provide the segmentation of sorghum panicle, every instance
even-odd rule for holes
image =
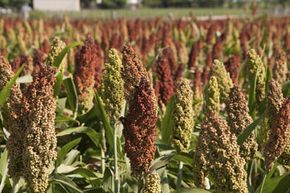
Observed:
[[[97,43],[95,43],[96,49],[96,60],[95,73],[94,77],[95,81],[95,86],[94,86],[96,90],[98,90],[100,86],[103,73],[103,67],[104,69],[103,64],[104,59],[103,56],[103,52],[99,44]]]
[[[146,178],[145,179],[145,185],[142,191],[142,193],[160,193],[161,191],[161,181],[160,177],[158,173],[154,172],[155,173],[151,173],[147,174]]]
[[[278,114],[279,110],[281,107],[284,99],[282,91],[282,88],[278,81],[272,79],[269,83],[269,87],[267,97],[267,110],[269,121],[269,126],[272,127],[272,119],[271,117]]]
[[[227,101],[230,90],[233,86],[233,84],[229,74],[226,70],[224,64],[218,60],[214,60],[214,65],[212,71],[212,76],[215,76],[217,79],[219,89],[221,98],[222,103]]]
[[[125,45],[122,50],[123,58],[123,62],[122,60],[123,66],[122,77],[124,81],[125,92],[125,96],[126,100],[130,100],[130,96],[133,94],[134,88],[138,86],[142,78],[147,78],[147,74],[146,69],[143,65],[142,62],[139,57],[134,50],[132,46],[128,45]]]
[[[174,100],[174,111],[173,115],[174,123],[172,138],[172,142],[178,151],[182,152],[186,152],[190,146],[191,138],[192,133],[194,125],[193,118],[193,93],[190,86],[190,81],[184,78],[182,78],[179,82],[177,86],[177,88]]]
[[[226,110],[228,115],[227,120],[230,129],[232,133],[236,135],[237,138],[241,133],[242,133],[245,128],[251,124],[252,120],[252,119],[249,114],[249,110],[247,104],[247,102],[244,96],[242,91],[238,86],[234,86],[231,90],[229,95],[229,99],[226,106]],[[255,136],[254,134],[251,134],[247,139],[241,146],[240,149],[240,153],[243,158],[247,161],[251,159],[254,155],[257,149],[257,145],[256,141]]]
[[[284,101],[278,113],[273,117],[272,124],[270,131],[269,140],[265,147],[264,154],[265,159],[267,168],[270,169],[272,165],[272,162],[276,160],[285,150],[289,142],[290,134],[290,125],[289,127],[290,119],[290,99],[289,97],[284,100]]]
[[[48,66],[44,66],[39,73],[35,75],[33,83],[28,88],[27,92],[24,94],[22,102],[23,106],[23,115],[25,118],[23,127],[27,128],[24,134],[24,149],[23,155],[24,175],[29,187],[33,192],[40,193],[44,193],[48,185],[48,178],[53,169],[57,154],[56,150],[57,142],[55,130],[55,116],[56,102],[53,96],[53,89],[55,81],[55,70]]]
[[[46,64],[52,66],[56,58],[60,52],[64,49],[66,45],[59,37],[55,36],[52,41],[50,48],[50,50],[46,59]],[[65,58],[62,62],[62,65],[65,66],[66,64],[66,60]]]
[[[132,98],[129,103],[129,107],[127,115],[124,119],[123,123],[124,125],[125,149],[126,153],[130,160],[131,166],[132,171],[134,175],[138,175],[143,172],[147,172],[149,168],[151,162],[154,158],[155,153],[156,149],[155,144],[156,133],[157,111],[157,103],[154,91],[149,82],[144,78],[142,78],[138,87],[137,87],[133,97]]]
[[[81,48],[76,54],[76,64],[74,78],[78,94],[79,101],[83,110],[86,111],[90,109],[92,107],[93,103],[94,92],[95,78],[95,69],[97,61],[97,53],[96,46],[94,40],[90,37],[88,37],[85,41],[84,45]]]
[[[197,144],[195,156],[194,161],[194,174],[196,185],[202,187],[204,186],[204,177],[209,176],[210,179],[212,179],[215,185],[217,192],[222,193],[236,192],[243,193],[248,193],[247,184],[247,174],[244,168],[245,164],[245,160],[240,156],[239,147],[237,143],[237,139],[235,135],[231,133],[230,129],[225,121],[215,113],[208,116],[204,122],[202,123],[201,130]]]
[[[105,71],[102,79],[100,91],[101,98],[102,98],[105,105],[106,112],[108,113],[111,120],[111,124],[113,125],[118,121],[120,117],[124,99],[124,82],[121,76],[121,71],[123,67],[119,52],[115,49],[111,49],[110,51],[109,49],[109,63],[105,63]]]
[[[258,55],[254,49],[252,49],[248,52],[249,62],[249,79],[253,79],[256,75],[256,99],[258,102],[262,102],[264,99],[266,95],[265,91],[266,81],[266,69],[263,63],[262,58]]]
[[[279,82],[278,83],[282,85],[286,80],[287,78],[288,69],[287,64],[287,59],[286,54],[281,48],[276,55],[276,60],[273,69],[273,75],[272,75],[275,80]]]
[[[157,63],[156,71],[157,75],[157,80],[155,86],[156,95],[158,96],[158,100],[159,104],[162,104],[166,105],[170,98],[174,93],[174,81],[171,72],[171,68],[170,68],[168,59],[162,55],[158,58]]]
[[[238,82],[239,71],[240,65],[240,57],[239,55],[235,55],[231,57],[230,57],[226,63],[225,62],[226,69],[229,73],[233,83],[237,84]]]
[[[205,108],[207,113],[212,113],[216,112],[217,114],[220,110],[220,93],[218,85],[217,79],[215,76],[211,76],[207,86],[206,88],[205,95]]]
[[[8,139],[7,145],[9,160],[9,166],[8,164],[9,171],[9,175],[14,178],[22,176],[23,164],[22,160],[23,146],[23,133],[25,130],[25,126],[24,128],[22,123],[21,108],[21,102],[22,94],[19,85],[15,84],[11,89],[11,91],[4,106],[2,115],[4,119],[4,124],[5,128],[9,131],[10,135]],[[0,90],[2,90],[7,83],[12,77],[14,74],[9,63],[5,58],[1,56],[0,59]]]

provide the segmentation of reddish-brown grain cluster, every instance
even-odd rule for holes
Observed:
[[[157,78],[155,85],[155,90],[158,100],[159,104],[164,104],[165,106],[172,95],[173,95],[174,91],[174,82],[172,76],[171,70],[168,59],[163,55],[161,54],[158,59],[156,68]]]
[[[289,127],[290,121],[290,99],[289,97],[284,100],[284,101],[277,115],[274,117],[270,132],[269,140],[265,148],[264,154],[266,162],[266,166],[269,170],[272,166],[272,162],[278,158],[284,151],[286,146],[289,142],[290,132],[290,125]]]
[[[155,153],[156,149],[155,144],[156,132],[157,110],[156,101],[153,89],[152,89],[150,84],[147,79],[142,78],[139,85],[136,90],[132,99],[129,103],[129,109],[126,117],[125,117],[123,122],[124,126],[125,148],[127,155],[130,160],[132,172],[137,175],[148,171],[151,162],[154,158]]]

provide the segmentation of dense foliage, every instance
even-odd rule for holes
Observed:
[[[150,19],[127,19],[95,20],[77,19],[72,21],[68,18],[47,20],[37,19],[25,20],[6,18],[0,21],[0,193],[16,192],[55,193],[109,192],[120,193],[167,193],[171,192],[214,193],[283,193],[289,191],[290,167],[290,104],[289,100],[290,17],[276,18],[269,17],[215,20],[198,20],[192,17],[179,19],[162,18]]]

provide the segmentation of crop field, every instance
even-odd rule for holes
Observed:
[[[61,18],[33,18],[26,20],[15,18],[0,18],[0,193],[290,193],[290,72],[290,17],[274,17],[268,16],[199,20],[194,17],[180,18],[175,17],[119,18],[112,19],[74,18],[68,16]]]

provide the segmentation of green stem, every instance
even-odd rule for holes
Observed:
[[[263,180],[261,186],[259,193],[262,193],[263,191],[264,186],[266,178],[267,178],[267,174],[264,174]]]
[[[7,177],[8,169],[7,164],[3,173],[3,175],[1,180],[0,189],[0,193],[2,193],[3,190],[5,185],[5,181]]]
[[[17,193],[19,189],[19,184],[20,178],[18,177],[15,179],[13,179],[13,184],[12,188],[11,193]]]
[[[120,125],[116,125],[114,129],[114,138],[113,142],[114,148],[114,191],[115,193],[119,193],[119,181],[118,164],[118,158],[117,141],[118,137],[117,136],[117,131],[116,127]]]
[[[181,161],[180,160],[179,165],[178,177],[177,182],[177,193],[181,193],[181,184],[183,176],[183,162]]]
[[[104,176],[105,172],[106,165],[105,160],[105,150],[106,146],[105,135],[105,131],[103,127],[102,129],[102,141],[101,156],[101,168],[103,176]]]

